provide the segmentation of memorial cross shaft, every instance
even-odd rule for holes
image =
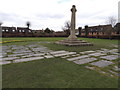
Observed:
[[[76,10],[77,12],[76,7],[77,6],[73,5],[71,11],[72,12],[71,17],[71,23],[70,36],[67,38],[72,39],[76,39],[77,38],[75,34],[75,30],[76,22]]]

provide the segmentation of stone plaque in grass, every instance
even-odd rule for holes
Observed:
[[[114,66],[113,70],[114,69],[116,71],[120,71],[120,68],[118,66]]]
[[[97,60],[97,58],[87,58],[83,59],[74,61],[73,62],[77,64],[84,64]]]
[[[9,64],[12,62],[10,61],[2,61],[1,63],[0,61],[0,65]]]
[[[99,58],[110,60],[113,60],[118,59],[118,55],[106,55],[108,56],[103,56]]]
[[[89,54],[89,56],[100,56],[105,55],[107,54],[99,53],[91,53],[93,54]]]
[[[19,54],[13,54],[7,56],[9,57],[14,57],[27,55],[29,53],[17,53]]]
[[[15,51],[12,53],[29,53],[33,51],[28,50],[24,51],[18,50],[20,51]]]
[[[80,56],[71,58],[66,59],[69,61],[72,61],[84,58],[89,57],[88,55],[84,55]]]
[[[80,52],[80,54],[85,54],[94,53],[96,51],[83,51],[85,52]]]
[[[108,71],[117,76],[118,76],[118,73],[111,70]]]
[[[113,49],[108,52],[118,52],[118,49]]]
[[[59,54],[66,53],[67,51],[62,50],[60,51],[53,51],[49,53],[52,54],[54,54],[52,55]]]
[[[0,60],[1,61],[12,60],[14,60],[20,57],[5,57],[7,58],[2,58],[2,60]]]
[[[63,53],[54,55],[56,57],[58,57],[63,56],[76,54],[76,52],[65,52],[67,53]]]
[[[108,61],[102,60],[100,61],[99,61],[91,63],[89,64],[100,67],[105,67],[109,65],[113,64],[115,63]]]
[[[25,62],[28,61],[39,60],[45,58],[43,57],[29,57],[31,58],[26,58],[15,60],[14,59],[13,63]]]
[[[43,57],[48,58],[55,58],[51,55],[46,55]]]

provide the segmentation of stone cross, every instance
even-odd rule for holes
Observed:
[[[72,39],[76,39],[77,38],[75,34],[75,30],[76,20],[76,10],[77,12],[76,7],[77,6],[73,5],[71,11],[72,12],[71,17],[71,23],[70,36],[67,38]]]

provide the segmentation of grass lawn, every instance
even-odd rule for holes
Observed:
[[[3,76],[2,81],[3,88],[117,88],[118,86],[118,79],[114,77],[109,77],[92,70],[87,69],[83,66],[85,65],[78,65],[72,62],[68,61],[64,59],[58,58],[54,58],[50,59],[45,59],[27,62],[13,64],[3,65],[2,68],[2,74]],[[51,43],[39,43],[47,47],[52,50],[61,50],[74,51],[78,52],[88,50],[97,50],[101,48],[106,48],[110,49],[114,48],[114,45],[118,45],[118,41],[116,40],[98,39],[82,38],[78,38],[84,40],[94,44],[94,46],[86,47],[88,46],[82,47],[70,47],[61,45],[57,45],[53,43],[54,41],[65,39],[66,38],[42,38],[38,37],[40,38],[2,38],[2,41],[19,40],[24,40],[21,42],[17,42],[5,43],[1,44],[4,46],[9,45],[25,45],[32,42],[45,41],[53,42]]]

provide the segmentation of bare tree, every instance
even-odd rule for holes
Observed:
[[[2,31],[2,27],[1,26],[3,23],[1,21],[0,24],[0,31]]]
[[[71,24],[70,21],[66,21],[64,25],[64,27],[62,27],[62,29],[68,36],[70,33]]]
[[[26,23],[28,30],[29,28],[31,25],[31,24],[28,20]]]
[[[4,23],[0,22],[0,26],[1,25]]]
[[[107,24],[111,24],[112,26],[113,27],[114,27],[117,21],[116,17],[112,16],[111,16],[107,18],[106,21]]]
[[[2,23],[1,21],[0,24],[0,37],[2,37],[2,25],[1,27]],[[1,38],[0,40],[1,42]]]

